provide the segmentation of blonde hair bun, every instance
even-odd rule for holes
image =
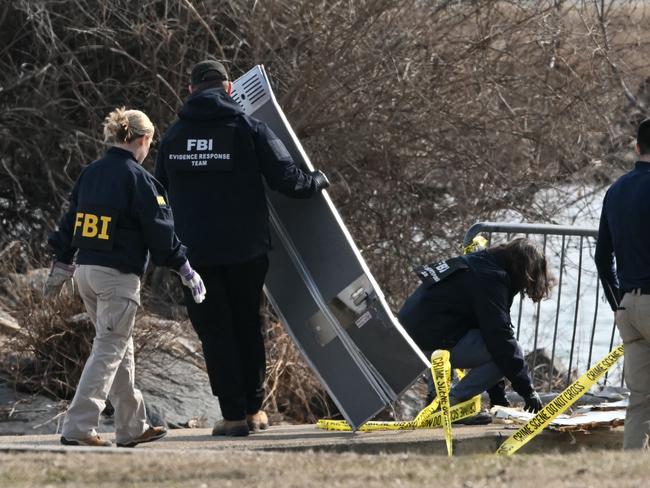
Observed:
[[[142,111],[130,109],[128,110],[123,106],[115,109],[108,114],[104,121],[103,128],[104,140],[106,144],[125,143],[129,143],[141,136],[154,134],[154,127],[148,116]]]

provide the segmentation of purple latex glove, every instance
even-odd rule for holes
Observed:
[[[203,281],[200,276],[190,265],[189,261],[186,261],[181,267],[178,272],[181,278],[182,284],[190,289],[195,303],[199,304],[205,299],[206,291]]]

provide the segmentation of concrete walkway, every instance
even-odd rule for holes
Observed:
[[[212,450],[216,452],[228,450],[296,451],[351,452],[366,454],[389,453],[412,453],[446,455],[444,435],[441,429],[433,429],[410,431],[389,431],[360,433],[323,431],[312,425],[281,425],[245,438],[211,437],[209,429],[185,429],[171,430],[165,439],[149,444],[144,444],[132,449],[118,448],[89,448],[62,446],[59,442],[59,436],[49,435],[19,436],[0,436],[0,452],[40,451],[55,452],[80,451],[134,453],[150,451],[180,452]],[[544,431],[518,452],[523,453],[574,452],[581,449],[620,449],[622,445],[623,427],[609,430],[596,430],[586,433],[563,433]],[[454,454],[494,453],[503,440],[514,432],[514,427],[497,424],[485,426],[454,426]],[[107,438],[113,440],[111,434]]]

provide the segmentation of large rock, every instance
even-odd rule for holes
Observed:
[[[17,392],[14,388],[0,380],[0,435],[22,435],[53,434],[60,433],[65,411],[67,406],[67,402],[56,401],[44,396]],[[101,416],[101,424],[97,430],[101,432],[108,432],[113,430],[113,419]]]
[[[159,351],[137,364],[136,383],[141,390],[145,399],[149,417],[152,423],[159,424],[163,421],[171,427],[209,427],[222,417],[217,400],[212,394],[206,372],[193,363],[183,359],[168,351]]]
[[[167,425],[171,427],[208,427],[221,418],[221,414],[217,400],[212,394],[206,372],[192,361],[180,357],[174,352],[162,350],[154,353],[136,363],[136,385],[142,392],[145,399],[150,424],[156,425]],[[7,383],[0,382],[0,435],[56,434],[61,432],[61,426],[67,406],[67,402],[54,400],[41,395],[18,393]],[[109,416],[102,416],[98,432],[109,432],[114,430],[113,418]]]
[[[136,325],[136,386],[143,392],[150,423],[156,425],[166,424],[171,427],[208,427],[222,417],[217,400],[212,394],[207,375],[203,367],[203,357],[200,351],[200,344],[193,333],[186,324],[145,315],[138,317]],[[59,434],[67,402],[58,402],[44,396],[16,393],[7,381],[4,385],[0,379],[0,434]],[[104,432],[113,430],[113,417],[102,416],[102,424],[98,430]],[[85,312],[68,318],[70,324],[79,324],[90,320]]]
[[[136,325],[140,347],[136,359],[136,384],[143,393],[151,421],[157,423],[164,421],[170,426],[208,427],[222,417],[217,400],[212,394],[207,374],[204,369],[204,362],[200,344],[194,332],[187,324],[150,315],[139,317]]]

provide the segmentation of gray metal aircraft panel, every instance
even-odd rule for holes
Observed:
[[[269,191],[268,199],[274,248],[270,256],[270,265],[265,290],[304,357],[323,383],[346,419],[355,428],[376,415],[405,390],[429,367],[427,360],[392,314],[381,292],[326,191],[309,200],[297,200]],[[257,66],[233,83],[233,99],[239,103],[247,114],[265,122],[283,142],[296,162],[307,170],[314,169],[276,100],[263,67]]]

